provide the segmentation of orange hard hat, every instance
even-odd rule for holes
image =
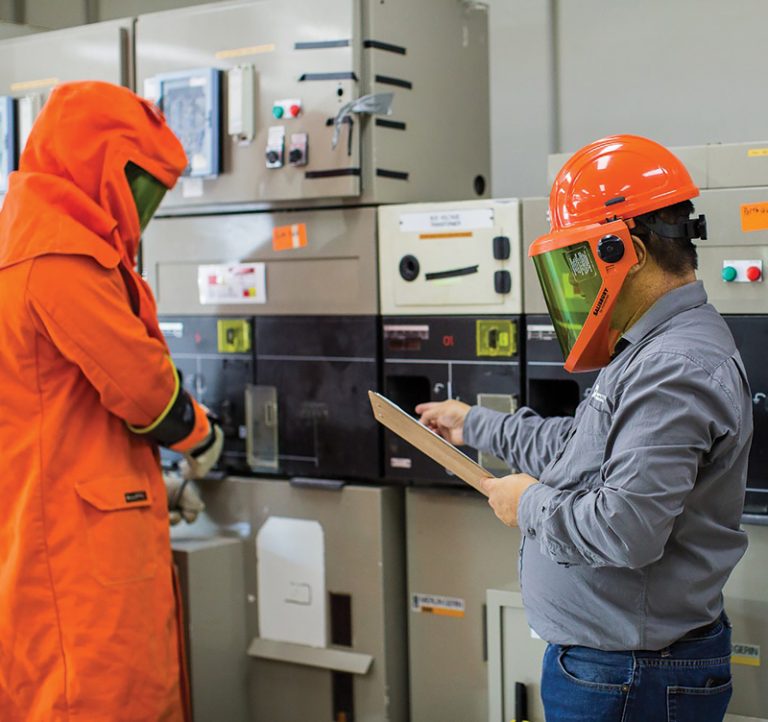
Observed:
[[[558,174],[551,190],[549,206],[552,231],[594,223],[603,223],[616,218],[625,220],[696,197],[700,193],[682,162],[669,150],[656,142],[640,136],[623,134],[606,137],[589,144],[577,152],[567,161]]]

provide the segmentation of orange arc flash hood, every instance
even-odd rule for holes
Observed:
[[[0,226],[0,268],[51,253],[93,256],[104,267],[122,266],[133,279],[133,295],[139,299],[139,313],[153,336],[160,337],[151,292],[135,270],[140,236],[139,217],[125,172],[126,163],[132,162],[149,173],[169,189],[173,187],[187,164],[183,147],[156,106],[125,88],[104,82],[88,81],[61,84],[54,89],[36,121],[20,159],[19,171],[11,174]],[[30,208],[39,208],[39,213],[30,213]]]

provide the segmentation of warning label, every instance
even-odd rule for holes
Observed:
[[[732,644],[732,655],[731,659],[732,663],[750,666],[760,666],[761,662],[760,655],[760,646],[747,644]]]
[[[427,613],[446,616],[459,617],[465,617],[465,601],[459,598],[437,595],[414,593],[411,598],[412,603],[411,608],[413,612]]]

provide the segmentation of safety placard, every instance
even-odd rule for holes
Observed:
[[[267,302],[266,287],[266,263],[238,263],[236,264],[204,265],[198,266],[198,282],[200,301],[202,305],[246,304],[263,304]]]
[[[464,617],[466,608],[464,599],[438,595],[414,593],[411,597],[411,609],[413,612],[428,613],[438,615],[456,617]]]
[[[273,231],[272,245],[274,251],[284,251],[302,248],[307,246],[307,233],[306,224],[301,223],[275,227]]]
[[[405,213],[400,216],[400,231],[408,233],[426,233],[438,231],[467,231],[492,228],[494,224],[494,210],[487,208],[479,208],[475,209],[453,210]]]
[[[760,666],[761,662],[759,645],[743,644],[734,644],[732,646],[732,653],[731,660],[733,664],[737,664],[751,666]]]
[[[762,202],[760,203],[743,204],[740,206],[741,216],[741,227],[743,232],[748,232],[768,230],[768,202]]]

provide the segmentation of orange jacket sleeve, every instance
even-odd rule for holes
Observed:
[[[77,365],[98,393],[105,408],[125,421],[134,433],[144,434],[179,451],[187,451],[206,439],[211,430],[204,410],[180,388],[179,376],[164,344],[149,335],[144,325],[131,309],[125,284],[117,268],[105,268],[91,257],[71,255],[49,255],[35,259],[30,272],[27,288],[28,302],[37,328],[67,360]]]

